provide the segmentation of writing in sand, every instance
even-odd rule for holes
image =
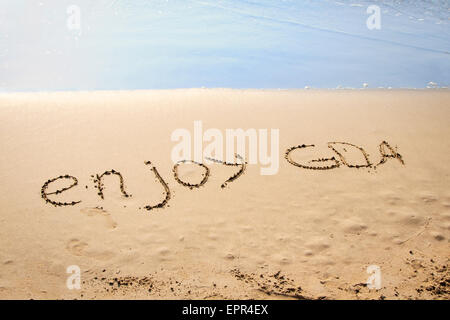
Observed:
[[[314,159],[304,162],[299,162],[294,159],[292,155],[294,151],[300,151],[304,149],[315,148],[313,144],[308,145],[304,144],[291,147],[286,150],[285,154],[285,158],[288,163],[296,167],[308,170],[331,170],[343,166],[356,169],[361,168],[371,168],[375,169],[390,159],[398,161],[401,165],[405,164],[401,155],[397,152],[397,148],[391,147],[388,142],[384,141],[379,144],[380,161],[375,165],[371,162],[367,153],[362,147],[346,142],[329,142],[328,147],[333,151],[333,156],[325,158],[320,158]],[[176,163],[173,168],[173,174],[175,181],[181,185],[190,189],[203,187],[207,182],[210,174],[210,168],[202,163],[190,160],[181,160]],[[78,178],[69,174],[64,174],[48,180],[43,185],[41,189],[41,196],[45,202],[54,206],[73,206],[78,204],[83,201],[79,200],[67,202],[60,202],[54,199],[59,195],[66,191],[75,187],[78,185]],[[121,173],[113,169],[100,174],[92,175],[93,180],[99,197],[104,200],[104,188],[103,179],[105,176],[114,175],[118,177],[119,181],[119,186],[122,196],[127,198],[132,196],[125,189],[124,179]],[[161,184],[164,189],[164,199],[156,204],[143,205],[143,209],[150,210],[166,207],[171,198],[171,191],[168,185],[155,166],[149,161],[145,161],[144,164],[149,166],[157,181]],[[231,163],[213,158],[207,158],[210,162],[221,164],[226,166],[235,167],[237,171],[220,185],[223,189],[230,183],[242,176],[246,169],[247,163],[240,155],[235,154],[235,163]],[[183,164],[189,164],[198,166],[203,169],[202,180],[197,183],[192,183],[181,179],[178,173],[178,167]],[[345,155],[346,148],[351,148],[357,152],[361,153],[364,160],[363,163],[354,163],[348,160]],[[55,191],[48,191],[50,185],[59,180],[68,180],[68,185]]]

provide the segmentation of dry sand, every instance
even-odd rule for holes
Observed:
[[[0,298],[39,299],[61,298],[238,299],[289,299],[293,298],[334,299],[449,299],[450,175],[450,91],[426,91],[402,90],[276,91],[209,89],[186,90],[76,93],[22,93],[0,95]],[[210,177],[202,187],[190,189],[174,180],[170,135],[177,128],[193,129],[193,120],[202,120],[205,128],[280,128],[280,167],[277,175],[262,176],[257,165],[248,165],[243,175],[224,188],[219,187],[237,168],[218,164],[209,165]],[[381,165],[358,169],[345,166],[329,170],[310,170],[292,165],[283,157],[287,148],[304,144],[316,144],[316,149],[292,151],[291,158],[297,162],[336,155],[326,144],[331,141],[343,141],[363,147],[373,165],[381,161],[379,145],[384,140],[401,154],[404,164],[396,158],[389,158]],[[82,201],[74,205],[53,207],[41,197],[41,188],[47,180],[66,174],[76,177],[79,185],[60,194],[48,195],[54,201]],[[131,197],[122,197],[116,177],[105,177],[104,200],[99,195],[92,177],[112,168],[124,177],[124,189]],[[165,197],[164,189],[145,161],[151,161],[170,189],[171,197],[166,206],[148,211],[143,207],[160,202]],[[81,270],[81,290],[68,290],[66,267],[77,264]],[[377,291],[366,286],[368,265],[381,267],[382,288]],[[187,181],[200,181],[203,168],[188,166],[179,171],[179,177]],[[347,164],[365,163],[362,155],[347,149]],[[61,178],[47,189],[55,191]]]

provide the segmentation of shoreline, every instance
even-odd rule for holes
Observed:
[[[22,91],[0,92],[0,96],[5,95],[5,96],[10,95],[46,94],[61,94],[78,93],[82,94],[103,93],[139,93],[162,92],[198,91],[220,91],[243,92],[356,92],[416,92],[446,92],[450,90],[450,87],[424,88],[347,88],[272,88],[208,88],[197,87],[193,88],[155,89],[138,89],[130,90],[126,89],[122,90],[74,90],[47,91],[43,90],[29,91]]]

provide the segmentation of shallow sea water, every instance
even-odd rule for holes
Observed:
[[[304,0],[300,1],[172,0],[125,1],[121,0],[36,0],[2,0],[0,4],[0,92],[20,91],[154,89],[205,87],[250,88],[311,88],[362,87],[424,88],[428,86],[448,86],[450,82],[450,1],[402,1],[394,0],[366,1],[328,0],[322,1]],[[369,30],[365,21],[372,15],[366,11],[371,4],[380,8],[380,29]]]

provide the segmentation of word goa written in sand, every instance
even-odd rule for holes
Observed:
[[[396,159],[404,166],[404,161],[401,155],[397,152],[397,148],[393,148],[384,140],[379,146],[379,150],[381,158],[377,164],[371,163],[369,156],[363,148],[353,144],[345,142],[329,142],[328,146],[335,155],[330,157],[313,159],[305,162],[298,162],[293,158],[292,153],[297,150],[316,147],[312,144],[308,145],[302,144],[287,149],[285,153],[285,158],[287,162],[296,167],[309,170],[329,170],[338,168],[341,166],[352,168],[374,168],[385,163],[390,159]],[[209,167],[202,163],[191,160],[180,160],[174,165],[173,170],[174,179],[181,185],[190,189],[199,188],[207,183],[210,173]],[[41,197],[48,203],[55,206],[74,206],[82,201],[60,202],[49,198],[60,194],[78,185],[78,180],[76,177],[66,174],[47,180],[41,188]],[[118,177],[120,191],[123,196],[127,198],[132,196],[125,189],[124,179],[121,173],[113,169],[99,174],[91,175],[97,189],[100,198],[104,200],[104,188],[103,179],[105,176],[114,175]],[[239,154],[235,154],[235,163],[220,160],[211,158],[207,158],[210,162],[238,168],[236,172],[220,185],[224,188],[230,183],[239,178],[245,171],[247,163]],[[191,164],[201,167],[204,171],[202,180],[198,183],[192,183],[182,180],[178,173],[179,166],[184,164]],[[149,166],[156,179],[163,186],[165,196],[163,200],[154,205],[147,205],[143,207],[147,210],[165,207],[171,198],[171,192],[169,186],[150,161],[143,162]],[[364,160],[364,163],[353,163],[346,158],[347,148],[351,148],[361,154]],[[49,192],[48,189],[50,185],[58,180],[65,180],[71,180],[71,184],[55,191]]]

